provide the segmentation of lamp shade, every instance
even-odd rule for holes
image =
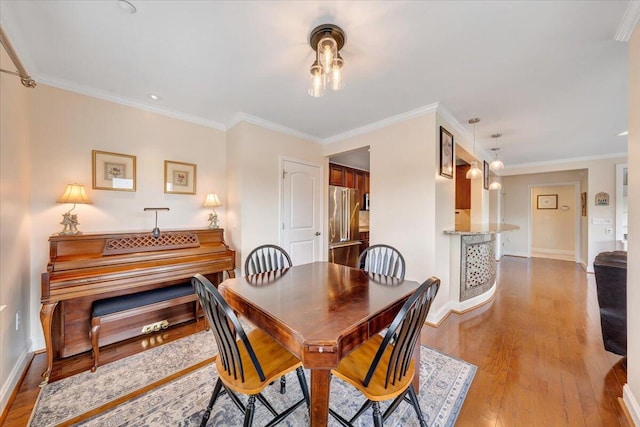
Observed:
[[[473,179],[480,178],[483,174],[483,173],[478,166],[478,164],[474,161],[473,161],[471,166],[466,173],[466,179]]]
[[[217,195],[217,194],[212,193],[208,193],[206,197],[204,204],[205,207],[213,207],[211,208],[222,206],[222,204],[219,199]]]
[[[77,184],[68,184],[64,193],[57,201],[59,203],[87,204],[92,204],[92,203],[87,196],[83,185]]]

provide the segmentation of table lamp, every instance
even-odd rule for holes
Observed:
[[[76,214],[71,213],[75,208],[77,204],[92,204],[85,192],[84,185],[75,184],[68,184],[64,193],[57,201],[59,203],[73,203],[73,207],[67,212],[63,214],[63,219],[61,223],[63,226],[63,230],[57,234],[62,235],[77,235],[82,233],[77,228],[79,222]]]
[[[209,220],[209,228],[214,229],[218,229],[218,219],[217,214],[215,210],[215,207],[223,206],[222,205],[217,195],[213,193],[208,193],[206,197],[204,204],[205,207],[211,207],[212,211],[209,215],[208,222]]]

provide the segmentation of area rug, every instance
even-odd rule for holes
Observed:
[[[89,426],[198,426],[212,392],[217,376],[215,366],[207,357],[215,352],[211,332],[205,331],[99,368],[96,374],[85,373],[45,386],[31,421],[32,426],[52,426],[62,424]],[[422,346],[421,351],[420,392],[418,397],[428,426],[448,427],[454,424],[476,370],[475,366]],[[346,418],[355,413],[364,400],[359,392],[339,379],[332,378],[330,406]],[[287,395],[280,395],[278,381],[263,392],[277,410],[282,410],[302,397],[296,376],[293,372],[287,377]],[[216,402],[208,426],[227,426],[242,425],[243,416],[226,395]],[[178,373],[177,378],[158,387],[150,387],[154,382],[137,379],[150,374],[149,368],[160,355],[153,350],[163,350],[162,358],[168,357],[175,362],[172,368],[163,368],[165,377]],[[385,425],[419,426],[413,407],[403,402]],[[291,426],[309,425],[308,413],[304,404],[281,424]],[[146,391],[109,410],[99,411],[100,406],[129,394],[137,386]],[[253,425],[265,425],[272,416],[258,401]],[[360,427],[372,425],[371,411],[367,411],[359,420]],[[108,367],[111,372],[102,374],[103,380],[94,378]],[[190,364],[201,367],[191,370],[183,366]],[[331,417],[329,425],[339,425]],[[206,356],[197,357],[198,352]]]

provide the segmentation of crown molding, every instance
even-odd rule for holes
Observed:
[[[242,122],[246,122],[268,129],[306,140],[317,143],[322,143],[322,140],[318,138],[302,132],[287,127],[243,112],[237,112],[227,124],[226,128],[231,129],[239,123]]]
[[[505,167],[499,174],[499,176],[505,176],[521,174],[523,169],[532,168],[537,168],[549,166],[555,166],[564,164],[568,164],[591,161],[604,160],[614,158],[619,158],[628,157],[628,153],[624,152],[619,153],[615,153],[602,155],[578,157],[573,158],[557,159],[546,161],[534,162],[517,164],[513,164]]]
[[[366,125],[322,140],[322,144],[329,144],[347,139],[359,135],[389,126],[393,124],[401,122],[429,113],[437,111],[439,103],[436,102],[419,108],[384,119]]]
[[[459,122],[457,118],[441,103],[437,102],[437,113],[441,115],[441,117],[451,125],[457,133],[463,135],[465,139],[470,141],[471,136],[467,128]]]
[[[155,113],[179,120],[223,131],[227,128],[221,123],[196,116],[191,115],[142,103],[125,98],[116,96],[90,87],[76,84],[63,80],[56,79],[46,75],[39,75],[35,80],[39,83],[80,94],[99,99]]]
[[[628,4],[615,35],[615,40],[621,42],[628,42],[637,24],[640,19],[640,1],[632,0]]]

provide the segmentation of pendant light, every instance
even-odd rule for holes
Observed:
[[[482,176],[482,172],[478,165],[477,161],[475,159],[475,125],[481,120],[478,118],[471,118],[468,122],[473,125],[474,130],[473,145],[473,156],[474,160],[473,160],[470,168],[465,175],[467,179],[474,179],[478,178]]]
[[[501,183],[498,181],[497,176],[494,175],[492,180],[489,186],[489,190],[500,190],[502,187]]]
[[[311,47],[316,53],[315,60],[310,69],[308,94],[314,97],[319,97],[323,96],[328,88],[334,91],[340,91],[344,86],[344,61],[339,52],[343,47],[345,43],[345,32],[339,27],[332,24],[324,24],[317,27],[311,32],[309,42]]]
[[[504,165],[502,161],[498,159],[498,152],[500,149],[497,145],[497,139],[503,135],[500,133],[495,133],[497,134],[492,134],[491,137],[494,138],[495,142],[495,147],[490,150],[494,152],[495,157],[493,161],[489,164],[489,169],[493,171],[496,171],[504,169]]]

